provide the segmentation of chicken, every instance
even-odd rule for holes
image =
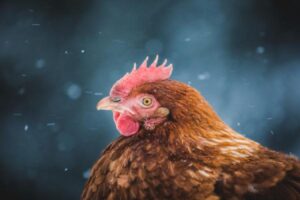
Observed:
[[[300,162],[296,157],[270,150],[251,140],[239,134],[223,122],[197,90],[183,83],[169,79],[173,69],[172,65],[166,66],[166,61],[157,67],[158,56],[151,65],[147,66],[148,57],[137,70],[135,65],[132,72],[127,74],[113,85],[109,96],[101,100],[97,105],[98,110],[112,110],[114,122],[121,136],[108,146],[91,169],[91,175],[84,188],[82,195],[82,200],[146,199],[217,200],[300,200]]]

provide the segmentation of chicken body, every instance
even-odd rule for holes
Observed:
[[[82,196],[82,200],[119,199],[157,199],[238,200],[284,200],[300,200],[300,164],[297,158],[280,153],[272,151],[251,140],[246,138],[233,130],[224,123],[200,94],[190,86],[176,81],[166,80],[141,85],[130,91],[130,97],[141,93],[153,95],[162,106],[170,110],[167,120],[150,130],[141,124],[141,128],[138,133],[129,137],[121,136],[106,148],[91,170],[91,176],[86,184]]]

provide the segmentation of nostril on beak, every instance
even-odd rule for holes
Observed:
[[[117,103],[121,101],[121,98],[119,97],[113,97],[112,96],[111,101]]]

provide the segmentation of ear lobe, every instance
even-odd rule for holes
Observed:
[[[168,108],[164,107],[161,107],[157,109],[154,114],[155,117],[167,117],[165,116],[169,115],[170,112]]]

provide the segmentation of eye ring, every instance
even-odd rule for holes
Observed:
[[[142,106],[146,107],[150,107],[152,104],[152,98],[148,97],[143,97],[145,98],[142,98],[141,102]]]

